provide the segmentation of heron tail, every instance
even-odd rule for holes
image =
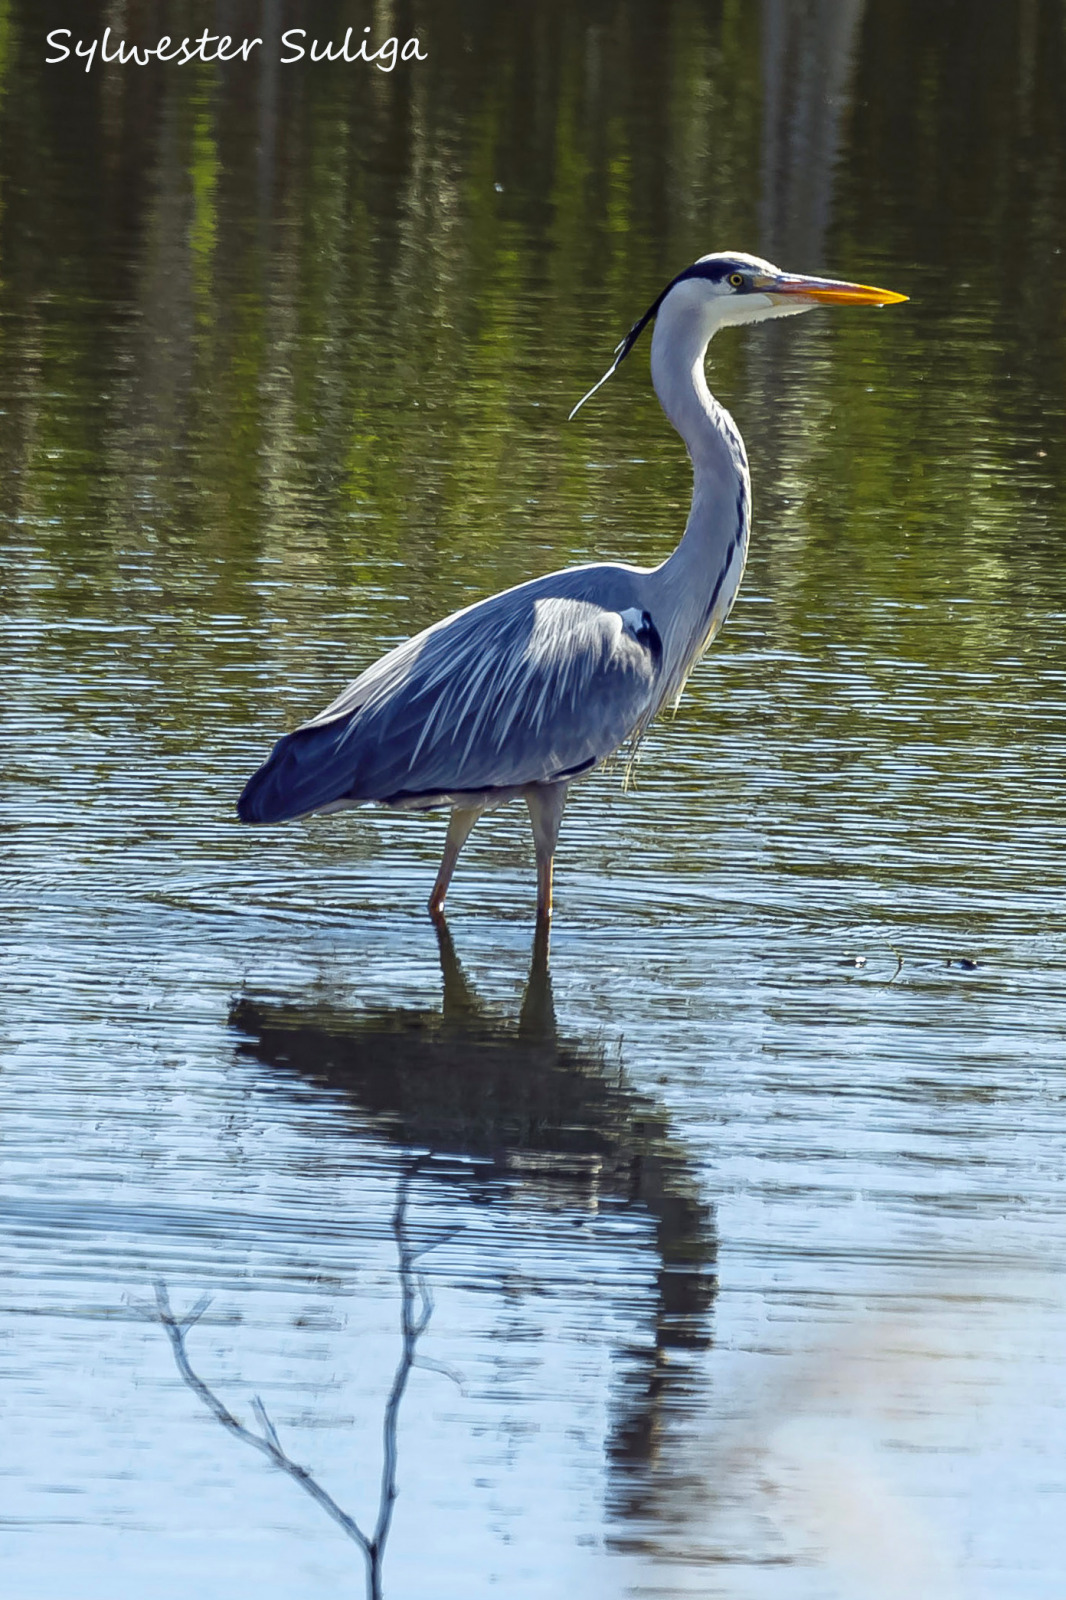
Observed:
[[[268,759],[248,781],[237,801],[237,814],[243,823],[268,824],[299,818],[347,796],[351,791],[353,775],[350,768],[342,773],[338,771],[337,753],[349,719],[300,728],[280,739],[275,745]]]

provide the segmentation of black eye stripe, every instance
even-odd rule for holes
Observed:
[[[702,278],[715,283],[725,282],[737,289],[751,287],[743,270],[728,262],[711,262],[706,264],[697,263],[678,274],[667,288],[672,288],[678,282],[692,278]]]
[[[668,293],[680,282],[694,278],[703,278],[720,284],[730,272],[742,276],[726,262],[714,262],[698,262],[680,272],[662,291],[656,299],[616,348],[614,361],[597,388],[609,378],[630,352],[641,332],[655,316]],[[747,292],[751,286],[747,279],[743,279],[737,292]]]

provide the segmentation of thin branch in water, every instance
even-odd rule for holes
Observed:
[[[416,1355],[413,1364],[421,1370],[434,1372],[446,1377],[453,1382],[465,1397],[467,1392],[464,1378],[461,1373],[454,1368],[434,1358]]]
[[[369,1561],[372,1554],[370,1542],[358,1525],[313,1478],[309,1471],[292,1460],[281,1446],[274,1428],[258,1399],[253,1404],[264,1433],[257,1434],[239,1422],[190,1365],[185,1343],[186,1330],[202,1315],[208,1302],[201,1300],[191,1313],[179,1318],[172,1311],[165,1283],[160,1280],[155,1283],[157,1318],[169,1338],[177,1367],[182,1378],[221,1425],[243,1442],[253,1447],[300,1485],[361,1548]],[[373,1600],[377,1600],[378,1589],[369,1589]]]
[[[888,948],[896,958],[897,962],[896,968],[892,975],[885,984],[881,985],[882,988],[886,988],[894,984],[899,977],[904,967],[904,953],[894,945],[889,944]]]
[[[191,1327],[195,1325],[209,1308],[212,1300],[211,1296],[205,1292],[200,1297],[191,1309],[181,1318],[181,1327],[183,1332],[187,1332]],[[157,1300],[158,1298],[158,1285],[157,1287]]]
[[[191,1366],[186,1347],[186,1335],[209,1307],[211,1298],[205,1294],[181,1317],[172,1310],[166,1285],[161,1279],[155,1282],[155,1308],[137,1307],[143,1316],[164,1326],[180,1376],[216,1420],[240,1441],[249,1445],[301,1486],[361,1549],[366,1562],[368,1600],[381,1600],[382,1565],[397,1494],[397,1433],[399,1410],[412,1368],[417,1364],[449,1376],[462,1387],[461,1380],[443,1364],[415,1356],[417,1341],[428,1325],[434,1305],[426,1278],[413,1267],[416,1260],[459,1229],[418,1248],[410,1244],[405,1227],[411,1185],[427,1158],[418,1156],[408,1165],[399,1184],[391,1224],[397,1246],[401,1295],[401,1354],[386,1403],[383,1426],[383,1463],[378,1515],[372,1537],[320,1486],[309,1470],[293,1461],[281,1444],[276,1429],[258,1395],[251,1402],[260,1433],[243,1425]]]
[[[455,1227],[445,1230],[422,1245],[412,1248],[410,1252],[410,1258],[412,1262],[443,1245],[459,1235],[464,1231],[464,1225],[460,1224]]]
[[[253,1410],[262,1429],[264,1435],[279,1452],[281,1448],[276,1430],[266,1411],[260,1396],[256,1395],[252,1401]]]
[[[432,1299],[425,1277],[414,1272],[413,1263],[420,1252],[411,1245],[406,1232],[407,1203],[411,1184],[423,1164],[423,1158],[416,1158],[408,1167],[399,1184],[392,1222],[399,1260],[401,1292],[401,1355],[386,1404],[383,1423],[383,1463],[378,1517],[372,1542],[374,1549],[382,1549],[387,1541],[398,1491],[396,1484],[398,1413],[414,1361],[417,1340],[428,1324],[432,1311]],[[416,1316],[414,1305],[416,1288],[421,1301],[421,1309]]]

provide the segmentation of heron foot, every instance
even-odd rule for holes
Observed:
[[[441,864],[428,904],[429,913],[434,922],[443,917],[445,897],[463,845],[481,813],[479,808],[456,809],[452,811],[449,821]]]
[[[566,796],[566,783],[531,785],[525,793],[533,830],[537,868],[537,921],[550,921],[553,907],[553,862]]]

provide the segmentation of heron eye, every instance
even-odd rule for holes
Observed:
[[[737,271],[729,275],[728,281],[731,286],[735,288],[740,288],[744,283],[744,278],[742,274]]]

